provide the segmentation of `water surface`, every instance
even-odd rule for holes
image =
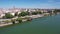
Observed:
[[[0,30],[0,34],[60,34],[60,15],[54,15],[56,16],[51,16],[45,17],[34,19],[30,22],[25,22],[20,24],[16,24],[11,26],[1,27]]]

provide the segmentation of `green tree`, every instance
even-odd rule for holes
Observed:
[[[20,24],[22,22],[22,18],[17,18],[16,22],[17,20]]]
[[[18,16],[18,12],[17,13],[16,11],[15,16]]]
[[[15,19],[11,19],[11,21],[14,25],[16,20]]]
[[[39,13],[37,12],[32,12],[32,15],[37,15]]]
[[[29,12],[27,10],[26,15],[29,15]]]
[[[21,17],[19,16],[24,16],[29,15],[29,12],[22,12],[17,16]]]
[[[56,14],[57,14],[58,10],[56,8],[53,12]]]
[[[7,13],[5,14],[5,18],[13,18],[15,16],[11,15],[13,14]]]
[[[42,12],[40,11],[36,12],[39,14],[42,14]]]

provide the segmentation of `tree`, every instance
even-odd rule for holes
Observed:
[[[16,11],[15,16],[18,16],[18,12],[17,13]]]
[[[19,16],[24,16],[29,15],[29,12],[22,12],[17,16],[21,17]]]
[[[13,18],[15,16],[11,15],[13,14],[7,13],[5,14],[5,18]]]
[[[53,11],[60,12],[60,9],[56,9]]]
[[[14,25],[16,20],[15,19],[11,19],[11,21]]]
[[[27,10],[26,15],[29,15],[29,12]]]
[[[59,10],[56,9],[53,11],[56,15]]]
[[[37,12],[32,12],[32,15],[37,15],[39,13]]]
[[[40,11],[36,12],[39,14],[42,14],[42,12]]]
[[[17,18],[16,22],[17,20],[20,24],[22,22],[22,18]]]

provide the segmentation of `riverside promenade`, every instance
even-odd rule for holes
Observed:
[[[3,21],[10,20],[12,19],[0,19],[0,27],[10,25],[12,24],[12,22],[8,23],[3,22]],[[35,18],[43,17],[45,15],[41,15],[40,14],[36,15],[33,15],[21,17],[21,18],[30,17],[34,19]],[[28,21],[26,20],[21,20],[24,21]],[[17,19],[16,17],[15,19]]]
[[[15,25],[5,27],[1,27],[0,30],[0,34],[60,34],[60,21],[59,17],[60,19],[60,14],[57,15],[44,17],[42,18],[33,19],[30,23],[30,20],[29,22],[27,21],[23,23]]]

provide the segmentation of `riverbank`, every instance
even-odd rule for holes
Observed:
[[[30,17],[34,19],[35,18],[43,17],[45,15],[41,15],[40,14],[36,15],[33,15],[21,17],[21,18]],[[3,23],[1,24],[0,22],[0,27],[7,26],[8,25],[12,25],[11,21],[10,23]],[[23,22],[28,20],[22,20]],[[3,18],[2,22],[4,20]],[[16,23],[18,23],[17,21]],[[11,20],[11,19],[10,18],[10,20]]]
[[[60,21],[59,17],[60,19],[60,14],[56,14],[58,15],[50,16],[46,16],[45,18],[45,16],[42,18],[33,19],[31,22],[27,21],[28,22],[24,22],[20,24],[20,23],[12,25],[9,25],[5,27],[1,27],[0,29],[0,33],[2,34],[18,34],[16,33],[21,34],[60,34]],[[5,33],[3,33],[3,32],[4,32]]]

